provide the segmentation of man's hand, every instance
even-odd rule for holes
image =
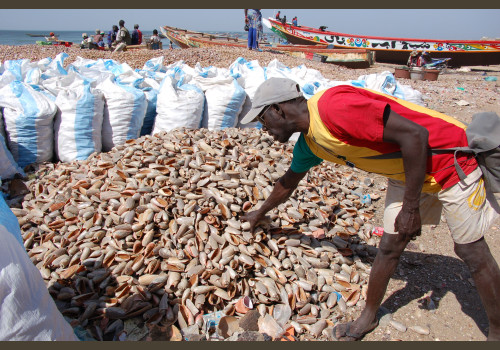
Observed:
[[[418,207],[415,209],[408,209],[403,206],[402,209],[398,215],[395,220],[395,231],[405,238],[408,237],[412,240],[415,240],[417,236],[421,236],[421,222],[420,213]]]
[[[252,233],[259,222],[266,220],[265,214],[270,210],[285,202],[293,192],[302,178],[307,174],[307,172],[297,173],[294,172],[289,168],[286,173],[277,181],[271,194],[262,205],[259,209],[248,213],[239,218],[250,223],[250,228]]]
[[[261,222],[265,221],[267,217],[266,218],[265,213],[264,213],[259,210],[254,210],[256,211],[249,212],[239,218],[250,223],[250,230],[253,234],[257,225]]]

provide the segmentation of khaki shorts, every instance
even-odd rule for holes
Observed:
[[[438,225],[442,213],[445,217],[453,239],[455,243],[462,244],[472,243],[482,238],[491,225],[500,214],[500,207],[494,194],[485,189],[481,171],[478,167],[462,181],[451,187],[436,193],[422,193],[420,201],[420,212],[422,225]],[[384,233],[395,234],[394,225],[395,220],[402,206],[405,187],[404,183],[389,178],[384,215]]]

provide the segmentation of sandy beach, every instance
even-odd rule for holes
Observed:
[[[409,245],[389,286],[382,310],[388,315],[381,319],[381,325],[363,339],[368,341],[387,340],[420,340],[424,341],[439,340],[486,340],[487,319],[467,268],[455,255],[452,242],[446,224],[442,222],[439,226],[424,228],[421,236]],[[362,75],[387,71],[394,72],[396,65],[377,63],[366,69],[351,69],[336,65],[310,61],[276,53],[251,51],[239,48],[152,50],[132,50],[120,53],[75,48],[39,46],[35,45],[17,46],[0,45],[0,61],[23,59],[38,60],[65,52],[69,55],[64,63],[68,64],[80,57],[91,59],[113,59],[119,62],[126,62],[133,68],[142,68],[145,62],[155,57],[164,56],[164,66],[181,60],[193,67],[199,62],[203,67],[212,66],[225,69],[239,57],[249,60],[258,60],[261,67],[276,59],[289,67],[303,65],[320,71],[325,78],[343,81],[357,78]],[[422,93],[427,107],[454,117],[466,123],[470,122],[474,113],[485,111],[493,111],[500,115],[500,81],[486,81],[485,77],[500,77],[500,65],[466,67],[446,70],[440,74],[437,81],[420,81],[397,79],[401,84],[409,85]],[[377,213],[371,224],[382,227],[386,180],[379,176],[369,175],[374,181],[373,191],[382,197],[375,203]],[[500,220],[485,237],[495,258],[500,263]],[[419,326],[428,328],[430,334],[421,334],[410,329],[403,332],[390,325],[390,317],[408,326]],[[362,309],[358,309],[350,317],[355,318]]]

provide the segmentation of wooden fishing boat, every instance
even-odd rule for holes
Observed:
[[[321,46],[342,49],[368,49],[376,51],[376,61],[381,62],[400,64],[406,64],[410,53],[414,50],[427,51],[434,58],[451,58],[450,65],[455,66],[500,64],[500,41],[490,40],[448,40],[420,39],[385,37],[355,35],[336,32],[326,31],[326,27],[315,28],[304,26],[294,26],[288,22],[284,24],[272,18],[263,19],[263,23],[275,33],[292,44]]]
[[[188,48],[192,47],[188,39],[190,35],[196,35],[200,34],[203,35],[203,33],[188,30],[169,26],[164,26],[159,28],[164,36],[168,38],[173,43],[181,48]]]
[[[24,33],[27,35],[31,37],[47,37],[50,35],[46,34],[48,35],[42,34],[38,34]]]
[[[328,49],[323,46],[297,45],[288,45],[272,44],[266,41],[258,43],[261,50],[268,51],[272,51],[289,54],[293,56],[321,62],[331,63],[353,67],[369,67],[374,61],[374,52],[366,49],[362,50]],[[186,48],[195,47],[199,48],[204,47],[234,47],[247,48],[247,40],[229,35],[219,35],[187,30],[166,26],[162,28],[164,34],[176,44],[182,48]]]

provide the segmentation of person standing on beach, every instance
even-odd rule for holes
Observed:
[[[277,182],[271,194],[258,209],[248,213],[240,219],[250,222],[250,231],[266,219],[265,214],[287,200],[310,169],[325,160],[389,177],[384,214],[384,232],[370,273],[365,307],[358,318],[352,322],[338,324],[333,329],[333,337],[338,340],[359,340],[378,326],[377,312],[383,299],[390,279],[395,271],[402,253],[410,241],[420,235],[422,224],[438,224],[443,213],[454,243],[454,251],[468,266],[489,320],[488,340],[500,340],[500,270],[483,236],[499,216],[500,206],[493,192],[486,186],[482,171],[474,155],[462,152],[433,153],[431,149],[444,149],[469,146],[465,124],[451,117],[430,109],[375,91],[348,85],[340,85],[318,92],[308,100],[303,97],[298,84],[288,78],[270,78],[259,86],[252,100],[252,107],[242,120],[241,125],[260,120],[263,127],[276,141],[287,142],[296,131],[301,133],[293,151],[293,158],[289,169]]]
[[[142,32],[138,29],[140,25],[136,24],[135,23],[131,38],[131,45],[140,45],[142,42]]]
[[[161,40],[156,29],[153,30],[153,35],[151,36],[149,40],[150,40],[151,46],[153,50],[158,50],[160,47],[160,42]]]
[[[113,29],[109,31],[107,37],[107,45],[110,50],[113,44],[116,40],[117,33],[118,31],[118,27],[115,25],[113,25],[112,28]]]
[[[261,51],[258,46],[258,35],[259,27],[262,27],[262,17],[260,9],[244,9],[245,17],[245,23],[249,25],[248,36],[248,43],[247,45],[249,50],[254,50]]]
[[[114,52],[120,52],[124,50],[126,46],[131,44],[131,38],[130,34],[128,30],[124,25],[125,24],[124,20],[120,20],[119,23],[119,27],[120,27],[119,31],[117,35],[116,41],[115,43],[117,44],[115,49]]]

